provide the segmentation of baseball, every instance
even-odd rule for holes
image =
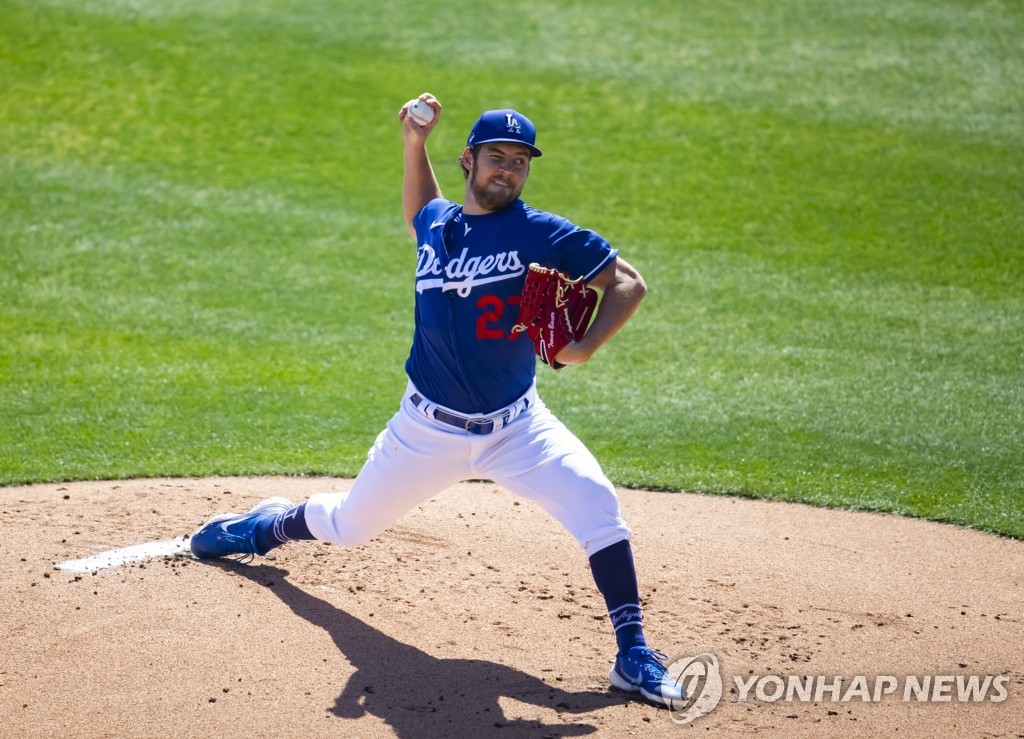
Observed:
[[[422,126],[428,125],[434,119],[434,111],[432,107],[422,100],[418,99],[411,103],[408,109],[408,115],[418,124]]]

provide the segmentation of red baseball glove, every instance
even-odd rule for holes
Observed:
[[[586,287],[581,277],[573,281],[556,269],[550,269],[532,262],[529,266],[520,302],[518,321],[512,332],[512,339],[524,331],[534,343],[536,353],[544,363],[556,370],[566,366],[555,361],[554,357],[569,343],[580,340],[588,328],[596,308],[598,299],[596,290]]]

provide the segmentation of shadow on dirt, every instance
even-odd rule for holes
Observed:
[[[598,731],[592,724],[572,722],[548,724],[538,720],[506,719],[498,700],[503,697],[568,714],[586,713],[630,700],[626,696],[608,692],[569,692],[548,684],[534,676],[492,661],[438,658],[391,637],[329,603],[311,595],[287,580],[288,571],[272,566],[246,567],[220,561],[215,563],[258,584],[268,587],[298,616],[326,631],[355,670],[330,711],[340,718],[358,718],[370,713],[382,719],[401,737],[448,736],[478,736],[502,733],[518,736],[582,736]]]

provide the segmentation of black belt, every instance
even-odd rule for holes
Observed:
[[[507,424],[512,416],[512,410],[507,410],[499,414],[480,419],[469,418],[450,413],[439,408],[435,408],[432,413],[434,419],[441,422],[463,430],[473,435],[487,435]],[[415,392],[410,399],[418,409],[424,401],[423,397]],[[528,405],[529,401],[524,399],[524,410]],[[501,420],[501,426],[496,426],[496,420]]]

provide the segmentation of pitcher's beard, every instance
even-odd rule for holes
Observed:
[[[479,183],[474,175],[470,185],[477,206],[489,212],[497,211],[509,206],[517,200],[522,190],[521,186],[518,190],[508,189],[493,190]]]

